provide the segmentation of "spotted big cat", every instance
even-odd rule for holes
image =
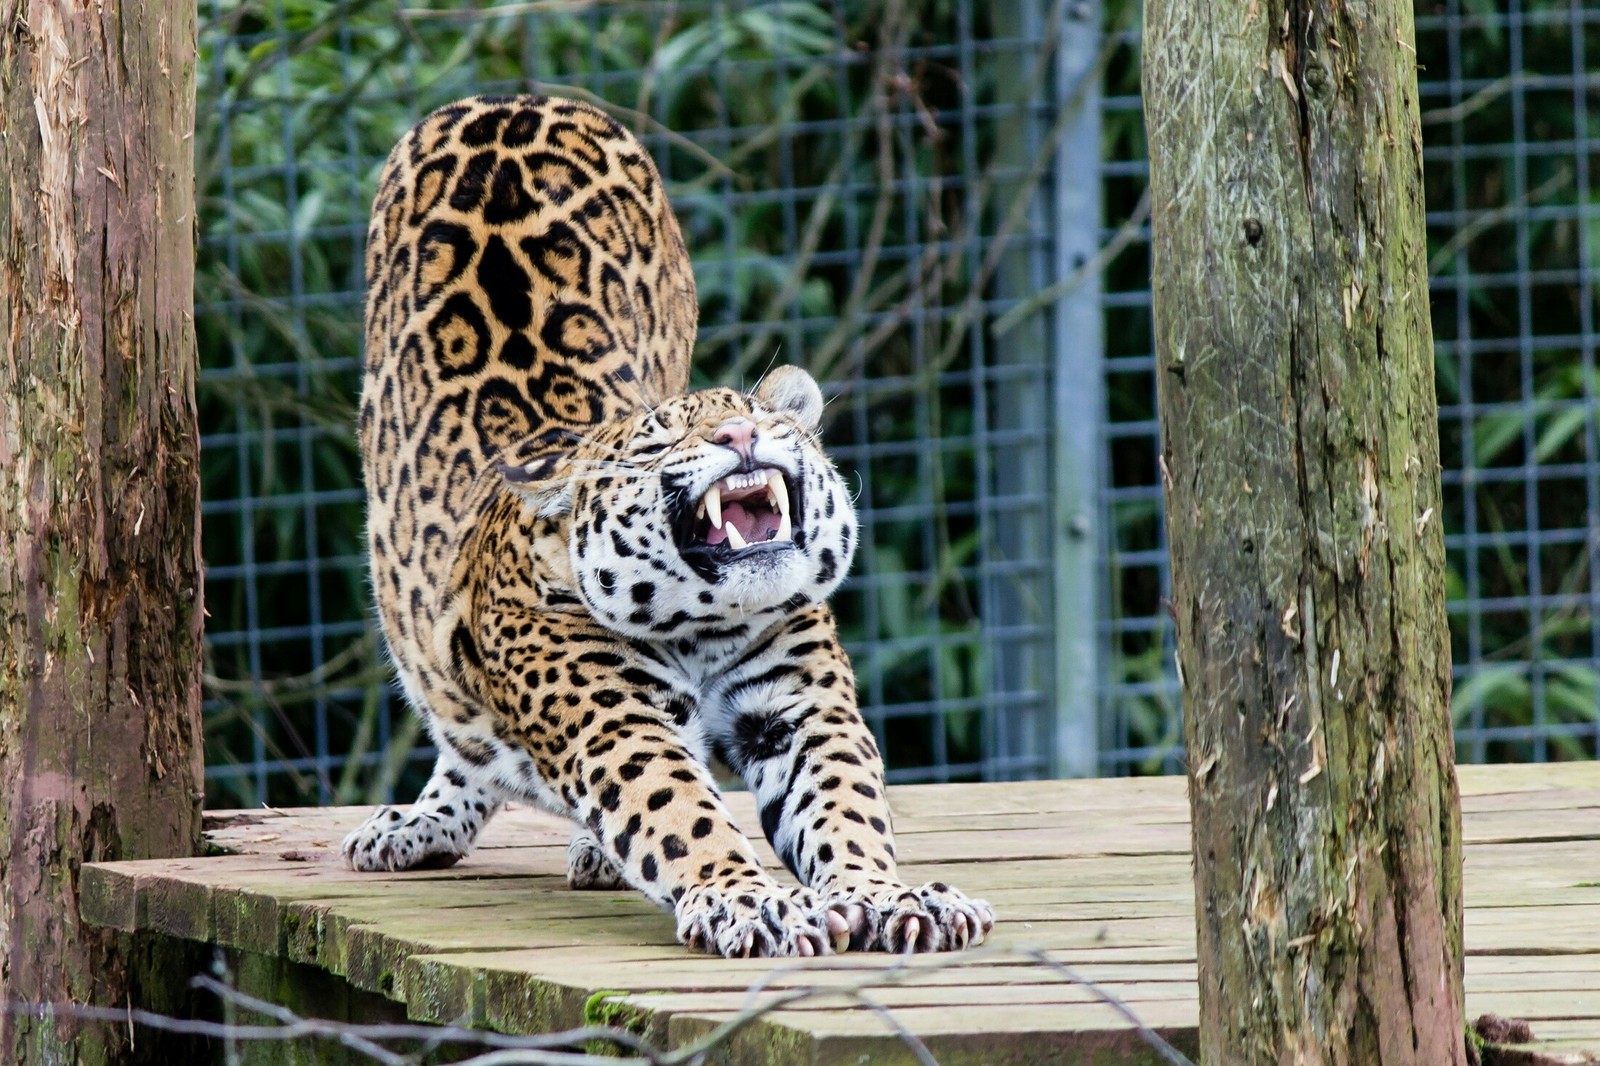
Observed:
[[[358,428],[369,504],[368,541],[379,619],[405,695],[425,720],[440,755],[431,777],[410,809],[381,807],[343,842],[348,863],[365,872],[448,865],[465,856],[504,800],[529,801],[572,819],[568,880],[575,889],[631,885],[674,916],[682,943],[725,956],[811,955],[837,950],[936,951],[980,943],[993,927],[992,908],[940,882],[913,886],[900,881],[879,749],[857,709],[854,678],[826,600],[848,572],[859,532],[847,486],[819,446],[822,394],[804,370],[780,366],[748,393],[726,388],[686,391],[698,311],[688,255],[653,160],[631,134],[591,105],[552,97],[477,97],[436,110],[399,141],[382,173],[368,236],[365,363]],[[709,767],[717,757],[742,776],[755,796],[766,836],[799,885],[775,878],[731,818]]]

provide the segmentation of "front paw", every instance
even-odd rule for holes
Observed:
[[[471,849],[471,842],[460,829],[438,814],[425,811],[408,816],[395,808],[384,806],[378,808],[363,824],[346,836],[342,846],[344,857],[352,869],[365,872],[445,868],[453,865]]]
[[[899,954],[962,950],[983,943],[996,921],[993,909],[985,900],[968,898],[964,893],[941,882],[931,882],[914,889],[904,885],[877,886],[865,892],[837,892],[830,895],[829,904],[846,916],[850,932],[850,950],[880,950]]]
[[[789,889],[775,883],[722,889],[701,885],[688,890],[676,905],[678,940],[692,948],[732,958],[827,955],[836,941],[842,944],[848,931],[845,918],[808,889]]]
[[[609,890],[625,887],[626,883],[621,873],[604,853],[593,834],[583,829],[575,829],[569,843],[567,876],[569,887],[576,890]]]

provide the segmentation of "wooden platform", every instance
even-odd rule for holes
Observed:
[[[225,812],[208,816],[211,843],[232,853],[203,859],[99,864],[83,868],[84,915],[91,922],[130,931],[144,929],[314,965],[403,1004],[411,1018],[529,1033],[579,1025],[596,1014],[674,1048],[703,1036],[746,1005],[748,985],[776,969],[771,961],[726,961],[691,954],[674,942],[672,920],[631,893],[574,893],[563,886],[567,826],[525,808],[500,814],[471,859],[451,871],[356,875],[336,861],[336,844],[367,812],[353,809]],[[1128,1021],[1088,988],[1019,950],[1040,949],[1123,1000],[1143,1022],[1192,1055],[1197,1012],[1187,807],[1181,778],[901,787],[891,794],[907,879],[949,881],[994,903],[1001,918],[989,948],[978,954],[915,960],[905,969],[884,956],[844,955],[786,965],[768,984],[775,990],[879,985],[870,996],[893,1020],[837,992],[790,1005],[742,1032],[732,1044],[732,1061],[756,1063],[915,1062],[893,1026],[914,1032],[941,1063],[1156,1062]],[[1600,1062],[1600,763],[1461,769],[1466,845],[1467,1007],[1471,1018],[1489,1012],[1530,1021],[1540,1050],[1562,1062]],[[758,825],[748,794],[729,797],[741,825]]]

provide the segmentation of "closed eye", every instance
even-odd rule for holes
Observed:
[[[653,458],[677,449],[687,441],[692,434],[685,432],[674,440],[664,443],[639,444],[634,449],[634,453],[642,458]]]

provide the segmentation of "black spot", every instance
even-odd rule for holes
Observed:
[[[772,758],[789,750],[794,732],[793,725],[779,716],[754,712],[740,715],[735,721],[733,731],[734,744],[739,767]]]
[[[447,738],[447,742],[467,762],[475,766],[482,767],[493,761],[495,751],[489,744],[469,738]]]
[[[877,790],[870,785],[863,783],[856,783],[852,785],[852,789],[863,796],[870,798],[877,798],[878,794]]]
[[[782,820],[784,796],[780,793],[761,806],[759,814],[763,830],[769,841],[776,841]]]
[[[681,726],[687,723],[693,715],[694,703],[689,697],[680,695],[672,699],[664,708],[676,724]]]
[[[832,862],[834,858],[834,852],[831,844],[823,843],[817,848],[817,855],[820,861],[827,863]]]
[[[677,835],[668,834],[661,839],[661,847],[664,857],[670,860],[678,860],[688,855],[688,848]]]
[[[457,674],[461,671],[465,662],[476,668],[482,669],[482,661],[477,644],[470,632],[464,624],[458,623],[451,635],[451,650],[453,666]]]
[[[784,602],[780,607],[781,613],[791,613],[807,605],[810,601],[809,597],[804,593],[797,593]]]
[[[640,869],[642,880],[653,882],[657,877],[657,864],[653,856],[647,854],[641,860]]]
[[[824,548],[819,551],[819,569],[817,577],[818,582],[825,583],[831,581],[837,573],[837,563],[832,549]]]
[[[614,782],[607,785],[598,795],[598,802],[608,811],[615,812],[620,805],[620,787]]]
[[[518,262],[510,249],[498,235],[492,235],[485,244],[476,271],[477,281],[487,294],[492,313],[511,330],[527,329],[532,320],[531,279]]]
[[[489,176],[497,159],[497,153],[491,150],[478,153],[470,159],[460,173],[450,199],[450,206],[456,210],[469,213],[476,210],[483,197]]]
[[[620,858],[626,859],[631,849],[631,841],[638,831],[642,823],[642,819],[637,813],[630,817],[623,831],[613,840],[612,845]]]
[[[510,113],[505,109],[494,109],[483,114],[462,127],[459,135],[463,143],[470,147],[482,147],[493,143],[497,140],[500,128]]]
[[[623,657],[613,652],[596,650],[583,653],[576,658],[578,662],[592,664],[605,667],[614,667],[621,666],[625,661]]]
[[[533,212],[536,205],[528,190],[521,164],[514,158],[502,158],[494,173],[489,199],[483,210],[484,221],[492,225],[498,225],[520,222]]]
[[[714,825],[711,819],[706,817],[700,817],[694,824],[690,833],[694,839],[701,839],[707,836],[713,831]]]
[[[620,777],[625,781],[633,781],[643,774],[643,767],[633,763],[626,763],[618,771]]]
[[[501,136],[501,143],[507,147],[518,148],[531,144],[536,137],[541,123],[540,113],[532,108],[522,108],[515,113],[505,127]]]
[[[653,812],[657,811],[669,804],[675,796],[671,788],[663,788],[652,793],[647,799],[647,809]]]
[[[642,605],[650,603],[653,599],[655,591],[655,586],[652,582],[642,581],[633,584],[630,591],[634,602]]]

